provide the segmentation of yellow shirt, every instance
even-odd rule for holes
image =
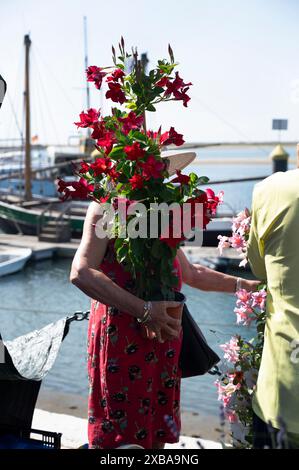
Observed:
[[[268,288],[267,305],[267,319],[265,331],[265,341],[258,381],[253,401],[253,408],[256,414],[265,422],[271,421],[273,426],[279,428],[279,417],[283,420],[289,432],[299,433],[299,277],[299,169],[281,173],[276,173],[255,186],[252,205],[253,213],[248,249],[249,262],[255,275],[258,279],[267,281]]]

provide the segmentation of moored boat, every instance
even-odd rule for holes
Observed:
[[[12,248],[11,247],[7,248],[0,245],[0,277],[15,273],[22,270],[27,262],[30,258],[32,254],[32,249]]]

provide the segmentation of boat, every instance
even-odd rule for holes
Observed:
[[[13,203],[11,197],[9,202],[0,201],[0,227],[7,233],[21,233],[25,235],[33,235],[38,236],[40,241],[57,242],[66,242],[73,238],[80,238],[82,234],[84,221],[88,205],[88,202],[82,201],[72,201],[62,202],[57,198],[51,198],[47,199],[43,198],[33,200],[28,203]]]
[[[71,237],[82,237],[83,224],[89,202],[61,202],[58,196],[54,182],[58,175],[61,176],[73,171],[72,164],[84,159],[88,161],[91,151],[89,138],[82,139],[76,151],[72,148],[67,149],[51,146],[33,145],[31,136],[30,103],[30,86],[29,59],[31,44],[31,39],[27,33],[24,38],[25,52],[25,134],[19,149],[15,146],[10,152],[8,148],[0,155],[0,229],[10,233],[22,233],[28,235],[37,235],[41,241],[63,242],[69,241]]]
[[[0,277],[1,277],[21,271],[24,267],[27,262],[30,258],[32,254],[32,250],[27,248],[26,249],[18,248],[11,248],[13,247],[6,248],[0,245]]]

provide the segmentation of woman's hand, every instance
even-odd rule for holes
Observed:
[[[241,289],[244,289],[248,291],[248,292],[252,292],[256,291],[258,287],[261,283],[261,281],[244,279],[241,279],[240,286]]]
[[[167,308],[172,308],[177,307],[180,303],[173,301],[153,301],[150,316],[150,321],[146,322],[146,326],[150,331],[150,338],[156,337],[159,342],[163,343],[164,341],[162,338],[162,333],[170,339],[174,339],[178,337],[180,332],[181,322],[180,320],[172,318],[167,312]],[[151,333],[155,333],[153,336]]]

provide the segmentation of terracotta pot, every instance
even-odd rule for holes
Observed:
[[[178,306],[174,307],[169,307],[166,309],[168,314],[173,318],[177,319],[182,320],[182,315],[184,304],[186,300],[186,297],[180,292],[175,292],[175,297],[174,301],[178,302]],[[146,326],[142,325],[141,328],[141,334],[143,338],[150,339],[154,339]],[[162,338],[163,340],[167,340],[174,339],[173,337],[169,337],[168,335],[164,334],[162,334]]]
[[[182,316],[184,304],[186,300],[186,297],[180,292],[176,292],[175,301],[180,303],[175,307],[169,307],[166,309],[168,314],[173,318],[181,320],[180,321],[180,325],[182,321]],[[173,339],[173,337],[171,338],[167,335],[162,333],[162,339],[165,340]],[[181,331],[181,326],[180,329]]]

